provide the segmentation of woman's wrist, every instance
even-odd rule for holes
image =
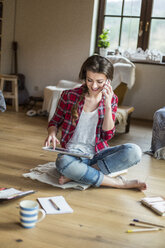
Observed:
[[[55,136],[57,132],[57,130],[55,126],[54,126],[50,126],[48,129],[48,135],[54,134]]]

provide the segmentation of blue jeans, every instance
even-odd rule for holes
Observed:
[[[56,161],[56,165],[57,169],[60,173],[66,177],[78,182],[91,185],[98,187],[100,186],[102,182],[105,175],[122,170],[126,169],[136,164],[140,161],[142,154],[140,147],[136,145],[131,143],[120,145],[112,147],[109,147],[103,150],[98,153],[91,159],[74,157],[75,156],[65,155],[59,154]],[[96,163],[100,170],[98,170],[92,167]]]

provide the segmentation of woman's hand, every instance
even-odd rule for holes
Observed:
[[[102,93],[104,97],[105,101],[103,102],[105,102],[105,106],[111,108],[111,103],[112,97],[114,93],[112,89],[112,85],[111,87],[110,82],[109,80],[108,83],[105,83]]]
[[[114,127],[114,123],[112,115],[112,110],[111,103],[114,92],[113,92],[111,84],[110,86],[110,81],[107,81],[109,82],[105,84],[103,89],[102,93],[104,97],[105,109],[105,113],[104,118],[103,125],[102,127],[104,131],[112,130]]]
[[[48,135],[44,143],[44,146],[49,147],[52,142],[52,144],[54,150],[56,148],[56,144],[60,144],[59,140],[56,138],[56,135],[57,131],[55,127],[52,126],[48,128]]]

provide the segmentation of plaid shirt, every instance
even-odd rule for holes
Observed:
[[[78,101],[83,91],[83,84],[81,87],[73,89],[63,91],[54,115],[52,119],[50,121],[48,125],[48,127],[52,126],[56,126],[57,130],[61,127],[62,127],[61,147],[66,148],[66,145],[72,136],[79,120],[79,118],[75,121],[75,126],[72,122],[71,110],[73,105]],[[98,111],[99,118],[98,123],[96,129],[96,136],[95,149],[96,153],[105,148],[108,147],[107,141],[111,139],[114,135],[115,131],[115,127],[111,130],[105,131],[101,128],[103,123],[105,110],[104,100],[103,97],[99,104]],[[117,96],[114,94],[112,98],[112,116],[115,123],[115,115],[117,110],[117,106],[118,100]],[[84,97],[78,104],[78,113],[79,117],[80,115],[82,111],[85,99]]]

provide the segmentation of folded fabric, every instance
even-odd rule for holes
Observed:
[[[128,89],[131,89],[133,86],[135,82],[135,65],[128,59],[124,57],[119,55],[115,56],[114,55],[112,56],[108,56],[107,58],[111,61],[114,66],[114,75],[113,79],[111,83],[113,90],[115,90],[120,84],[122,82],[126,84],[127,84]]]
[[[119,133],[124,133],[125,131],[125,127],[126,129],[128,115],[126,110],[119,108],[118,109],[116,115],[116,119],[117,119],[119,124],[117,125],[116,126],[116,132]]]
[[[0,89],[0,109],[3,113],[6,109],[6,105],[4,97],[2,92]]]
[[[30,169],[30,171],[29,173],[25,173],[24,172],[23,177],[29,178],[33,180],[37,180],[41,182],[49,184],[55,187],[58,187],[64,189],[72,188],[80,190],[84,190],[88,189],[91,185],[84,184],[72,181],[64,184],[62,185],[58,183],[58,182],[60,175],[56,168],[56,166],[55,162],[49,162],[47,163],[42,165],[38,165],[37,167]],[[123,174],[127,172],[127,168],[126,170],[124,170],[116,172],[109,174],[110,177],[115,177],[119,175]]]
[[[158,110],[154,113],[153,121],[153,125],[152,136],[151,146],[150,150],[145,152],[146,153],[150,155],[151,155],[157,159],[165,159],[165,107],[162,108]]]
[[[58,182],[60,175],[56,169],[56,165],[55,162],[49,162],[47,163],[42,165],[38,165],[38,166],[30,170],[30,172],[28,173],[23,174],[24,177],[34,179],[32,180],[37,180],[41,182],[49,184],[55,187],[58,187],[64,189],[72,188],[80,190],[84,190],[90,187],[90,185],[83,184],[71,181],[62,185],[61,186]]]
[[[162,148],[161,148],[157,150],[156,151],[153,156],[158,159],[162,159],[165,160],[165,147],[164,147]]]

